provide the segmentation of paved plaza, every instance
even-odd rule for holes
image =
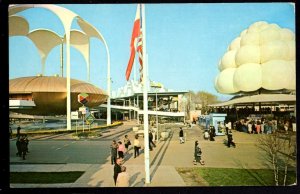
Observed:
[[[197,167],[201,168],[206,167],[229,168],[263,169],[268,168],[262,153],[260,149],[256,146],[258,138],[264,134],[249,134],[241,132],[233,131],[233,137],[237,145],[236,148],[229,148],[223,143],[227,136],[217,136],[214,141],[208,141],[203,139],[203,132],[200,126],[196,125],[190,128],[183,127],[186,134],[186,141],[183,145],[179,143],[179,127],[183,125],[172,125],[172,131],[169,138],[164,141],[159,142],[154,150],[150,152],[150,174],[151,184],[145,184],[145,177],[144,158],[143,149],[139,157],[133,159],[133,149],[130,149],[129,154],[125,156],[125,165],[130,176],[130,187],[153,187],[182,186],[186,186],[185,182],[176,170],[177,167]],[[34,159],[30,158],[30,152],[25,162],[15,155],[15,141],[12,139],[10,151],[13,152],[10,156],[10,172],[48,172],[77,171],[84,171],[85,173],[73,183],[59,184],[10,184],[11,188],[32,188],[55,187],[114,187],[113,177],[113,166],[110,162],[110,155],[105,156],[106,160],[98,164],[93,162],[79,163],[51,164],[45,164],[35,163]],[[86,143],[98,141],[102,141],[106,138],[116,139],[122,139],[126,133],[133,143],[135,133],[130,129],[137,124],[132,120],[131,122],[126,122],[122,125],[110,130],[100,138],[95,140],[84,140]],[[205,162],[204,166],[199,165],[195,166],[193,163],[194,145],[195,140],[198,140],[202,149],[202,157]],[[70,135],[56,137],[57,141],[64,139],[71,139]],[[143,137],[140,137],[140,142],[143,143]]]

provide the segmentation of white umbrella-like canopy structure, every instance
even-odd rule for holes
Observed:
[[[14,15],[9,17],[9,36],[26,36],[29,32],[29,24],[26,19],[20,16],[19,16]]]
[[[35,30],[26,35],[28,36],[27,37],[32,40],[33,44],[34,43],[38,50],[41,57],[43,69],[42,67],[42,74],[44,74],[44,68],[46,60],[46,59],[48,55],[54,47],[55,47],[62,44],[62,40],[61,37],[54,32],[49,30],[43,29],[38,29],[40,30]]]
[[[269,24],[263,21],[261,21],[253,24],[247,29],[241,32],[240,36],[234,39],[229,46],[227,51],[221,59],[218,67],[220,72],[215,81],[215,87],[218,92],[226,94],[233,94],[241,92],[250,92],[262,89],[274,91],[283,89],[296,90],[295,54],[295,35],[290,29],[282,28],[275,24]]]
[[[71,125],[70,88],[70,43],[78,50],[82,53],[87,63],[88,75],[89,80],[89,37],[95,37],[100,39],[105,45],[107,51],[108,59],[108,81],[109,79],[108,88],[108,113],[109,119],[108,117],[107,121],[109,125],[111,123],[110,114],[110,68],[109,53],[107,45],[102,35],[96,29],[86,22],[75,13],[65,8],[56,5],[44,4],[24,4],[20,5],[13,5],[9,7],[9,35],[14,36],[21,35],[26,36],[32,40],[38,49],[42,60],[42,65],[44,66],[46,58],[51,50],[56,46],[64,41],[66,45],[67,87],[67,129],[71,129]],[[61,21],[63,25],[65,31],[64,40],[52,31],[40,29],[39,30],[35,30],[29,33],[29,24],[23,17],[15,15],[20,12],[31,8],[44,8],[49,10],[53,12]],[[78,24],[83,27],[84,32],[76,31],[71,31],[71,26],[74,19],[77,19]]]
[[[89,42],[89,38],[84,32],[77,30],[71,30],[70,42],[71,46],[72,46],[78,50],[83,56],[85,60],[87,67],[87,78],[89,82],[90,63],[89,56],[90,51]],[[64,37],[64,43],[66,43],[66,37]]]

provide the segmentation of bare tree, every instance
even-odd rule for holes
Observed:
[[[187,105],[186,109],[187,111],[194,110],[199,108],[199,105],[201,105],[201,109],[203,113],[207,112],[208,110],[208,109],[207,105],[219,102],[218,99],[218,97],[210,93],[202,91],[195,92],[191,91],[188,91],[190,92],[186,94],[187,98]]]
[[[295,154],[296,143],[295,136],[292,132],[288,133],[284,133],[277,130],[274,133],[262,136],[258,141],[258,147],[262,150],[264,151],[265,155],[266,161],[270,163],[273,169],[275,185],[279,187],[280,183],[285,186],[286,184],[288,169],[291,164],[295,162],[295,158],[293,156],[294,152]],[[283,176],[281,172],[285,172],[283,174]]]

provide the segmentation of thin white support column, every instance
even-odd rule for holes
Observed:
[[[157,113],[158,109],[158,104],[157,99],[158,101],[157,94],[157,90],[156,92],[156,129],[157,127],[156,136],[156,140],[158,143],[158,111]]]
[[[138,110],[140,110],[139,103],[139,96],[137,94],[137,104]],[[137,124],[140,124],[139,117],[139,112],[137,110]]]
[[[133,116],[135,120],[136,118],[136,113],[135,109],[133,111],[134,115]],[[134,105],[132,106],[136,107],[135,101],[135,97],[133,97],[134,102],[133,103]]]
[[[61,62],[60,66],[61,70],[61,77],[63,77],[63,42],[61,45],[61,52],[60,57],[61,61],[59,62]]]
[[[111,98],[110,100],[111,96],[111,79],[110,70],[111,72],[110,67],[110,55],[108,47],[105,40],[103,39],[104,44],[107,52],[107,59],[108,63],[107,64],[107,96],[108,94],[107,103],[107,125],[111,125]]]
[[[70,72],[70,31],[68,31],[70,30],[66,31],[66,62],[67,70],[66,68],[67,80],[67,130],[71,130],[71,89]]]
[[[145,182],[146,184],[150,183],[150,163],[149,144],[149,133],[148,114],[148,66],[148,56],[146,50],[146,32],[145,13],[145,4],[142,4],[142,24],[143,28],[142,32],[143,38],[143,65],[144,63],[143,72],[144,77],[143,82],[143,93],[144,113],[144,151],[145,169]]]

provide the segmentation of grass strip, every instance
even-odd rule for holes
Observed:
[[[72,183],[76,181],[84,172],[85,171],[71,171],[69,172],[10,172],[10,183],[25,183],[40,184],[44,184],[63,183]]]
[[[194,177],[201,176],[208,184],[208,186],[275,186],[273,170],[269,169],[244,169],[222,168],[204,168],[195,167],[193,168],[188,168],[182,169],[178,171],[182,177],[186,177],[187,174],[189,174],[190,178],[185,180],[190,181],[193,176]],[[286,185],[290,185],[296,182],[296,171],[289,171],[288,173]],[[189,185],[194,185],[198,180],[194,180],[195,183],[189,183]],[[284,180],[280,180],[279,184],[282,185],[283,181]],[[281,179],[283,179],[282,172],[280,172]],[[203,185],[198,185],[201,186]]]
[[[198,173],[209,183],[210,186],[275,186],[273,170],[267,169],[241,169],[221,168],[195,168],[193,172]],[[295,171],[289,171],[288,174],[287,185],[294,183],[296,179],[296,175]],[[280,184],[282,184],[282,181],[280,181]]]

